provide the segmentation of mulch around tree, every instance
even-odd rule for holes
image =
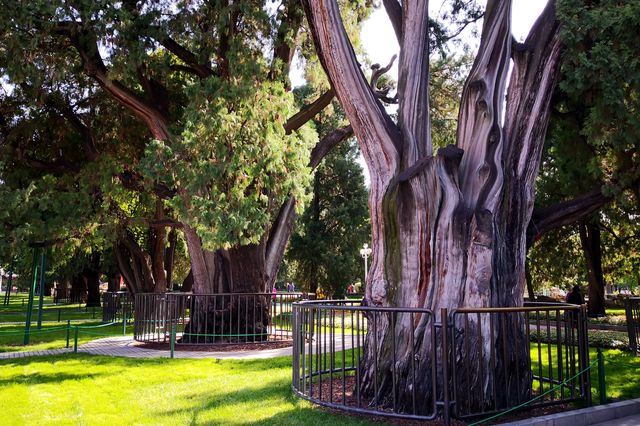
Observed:
[[[174,349],[176,352],[183,351],[216,352],[241,352],[260,351],[284,348],[293,346],[291,341],[275,341],[273,342],[247,343],[197,344],[190,344],[186,345],[176,343]],[[162,350],[170,350],[170,344],[154,342],[150,343],[140,342],[134,342],[134,345],[145,349]]]
[[[367,408],[367,402],[362,399],[358,400],[357,395],[354,391],[355,387],[355,377],[345,377],[344,388],[342,377],[331,380],[328,375],[312,385],[311,396],[324,402],[333,403],[354,407]],[[578,408],[573,405],[565,403],[557,405],[541,407],[505,414],[493,420],[481,423],[483,425],[494,425],[567,411]],[[356,418],[363,418],[377,423],[391,425],[424,425],[429,426],[442,425],[444,420],[438,419],[431,421],[395,419],[381,416],[350,413],[337,409],[322,407],[322,409],[335,414],[350,416]],[[451,426],[462,426],[491,417],[493,415],[486,415],[468,420],[451,419]]]

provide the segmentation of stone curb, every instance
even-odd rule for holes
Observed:
[[[560,413],[506,423],[500,424],[504,426],[582,426],[593,425],[601,423],[616,424],[614,420],[621,420],[629,416],[640,415],[640,398],[638,399],[628,400],[602,405]],[[640,418],[637,423],[627,423],[630,424],[640,424]]]

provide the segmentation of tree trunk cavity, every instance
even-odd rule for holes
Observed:
[[[479,51],[465,86],[461,102],[456,146],[449,146],[432,155],[428,109],[428,57],[424,30],[428,22],[426,1],[404,2],[398,93],[400,107],[397,125],[390,119],[368,86],[342,24],[336,0],[305,0],[306,13],[320,60],[353,128],[370,173],[370,198],[373,259],[367,282],[365,303],[374,306],[414,307],[427,308],[439,314],[441,308],[509,306],[522,306],[525,283],[526,233],[533,206],[535,182],[549,116],[550,99],[559,74],[560,44],[553,2],[549,4],[525,41],[526,49],[511,51],[510,1],[488,0]],[[430,366],[433,347],[426,316],[412,318],[401,314],[392,324],[387,317],[378,316],[375,329],[369,328],[361,372],[363,379],[362,393],[380,401],[391,401],[394,390],[401,408],[410,408],[412,391],[427,399],[432,395]],[[458,357],[454,368],[469,381],[462,384],[471,401],[457,401],[478,409],[493,404],[493,390],[499,387],[497,406],[520,399],[530,391],[530,376],[515,377],[513,371],[522,371],[529,359],[524,345],[511,345],[512,350],[497,357],[497,376],[480,375],[481,370],[462,371],[470,365],[483,365],[488,372],[490,353],[466,353],[462,346],[456,352],[469,362],[465,368]],[[466,333],[473,344],[481,339],[486,345],[521,340],[525,334],[523,318],[514,315],[503,329],[490,329],[489,323],[471,324]],[[502,110],[510,59],[514,62],[504,115]],[[418,355],[411,360],[412,347]],[[409,369],[415,363],[416,375]],[[461,326],[454,324],[454,335]]]

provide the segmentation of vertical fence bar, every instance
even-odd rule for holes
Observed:
[[[26,318],[24,339],[23,341],[24,345],[29,345],[30,335],[31,322],[33,306],[35,289],[38,275],[37,256],[37,251],[35,247],[33,250],[32,273],[32,284],[30,288],[29,296],[28,301]],[[24,298],[23,303],[24,305]]]
[[[448,316],[448,312],[446,308],[441,308],[441,327],[442,345],[441,352],[442,350],[443,382],[443,418],[445,426],[449,426],[450,422],[450,406],[449,383],[449,379],[451,376],[449,369],[449,346],[448,335],[449,331]]]
[[[605,370],[603,353],[601,347],[598,347],[597,350],[598,372],[599,394],[599,400],[602,405],[607,403],[606,391]]]
[[[74,335],[74,353],[77,353],[78,347],[78,341],[79,327],[77,326],[75,326]]]
[[[175,348],[176,334],[176,324],[172,324],[171,327],[170,346],[170,358],[173,359],[174,357]]]
[[[44,246],[41,250],[40,275],[39,284],[39,291],[38,312],[37,327],[39,331],[42,326],[43,305],[44,291],[45,284],[46,280],[46,249]]]
[[[70,346],[70,328],[71,328],[70,324],[70,320],[67,321],[66,334],[66,348],[68,349]]]

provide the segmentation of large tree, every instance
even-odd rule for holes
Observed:
[[[400,47],[398,92],[399,108],[396,122],[386,112],[365,79],[343,27],[335,0],[306,0],[304,5],[318,55],[357,137],[371,176],[370,201],[374,259],[368,280],[365,302],[374,306],[426,307],[436,312],[441,308],[504,306],[519,306],[523,303],[528,226],[533,213],[535,183],[549,117],[551,97],[559,76],[562,45],[554,1],[550,1],[523,44],[515,42],[510,32],[511,1],[488,0],[479,49],[461,96],[456,144],[433,152],[429,108],[428,1],[383,1],[395,29]],[[431,339],[427,336],[412,336],[409,329],[424,334],[424,328],[410,324],[409,314],[369,332],[363,365],[363,392],[383,401],[395,391],[400,405],[410,407],[412,391],[430,395]],[[510,377],[508,372],[519,370],[529,357],[522,347],[514,347],[507,353],[498,355],[499,374],[480,376],[480,371],[462,371],[464,366],[458,365],[459,376],[468,377],[466,393],[472,406],[494,402],[493,394],[499,382],[509,385],[497,392],[498,406],[507,400],[517,401],[530,387],[528,376]],[[585,215],[602,205],[603,194],[588,193],[536,212],[538,229],[549,229]],[[513,340],[499,330],[490,335],[487,324],[480,324],[483,339]],[[459,353],[468,359],[489,365],[489,353]],[[415,374],[410,373],[415,361],[410,358],[412,343],[416,344]],[[507,83],[511,59],[514,63],[511,78]],[[396,371],[396,383],[391,378],[391,371]],[[478,330],[473,325],[466,330]]]
[[[638,133],[640,129],[638,120],[640,81],[640,64],[637,60],[638,52],[634,45],[635,35],[640,29],[640,6],[635,2],[622,4],[614,1],[585,2],[578,0],[563,0],[560,13],[566,50],[564,55],[560,82],[553,96],[552,114],[538,182],[536,205],[546,206],[581,193],[589,193],[610,205],[598,214],[580,219],[573,230],[578,234],[584,256],[574,257],[573,262],[585,265],[589,286],[589,312],[593,315],[604,314],[605,278],[617,276],[611,271],[620,269],[606,265],[615,254],[608,246],[615,242],[619,249],[629,245],[629,239],[608,238],[630,225],[624,218],[637,210],[639,180]],[[535,229],[540,225],[535,214],[529,229],[539,236],[550,228]],[[568,248],[569,240],[561,241],[552,236],[549,242],[555,240],[560,248]],[[629,195],[636,193],[635,204]]]
[[[286,1],[278,6],[269,1],[212,1],[178,6],[172,2],[134,1],[108,3],[88,1],[35,1],[23,8],[14,8],[11,2],[0,2],[1,72],[7,84],[38,89],[19,109],[27,111],[47,96],[60,93],[61,107],[77,125],[80,136],[88,136],[75,146],[91,148],[91,134],[121,147],[129,154],[123,162],[118,156],[106,157],[108,165],[101,176],[112,181],[111,191],[120,187],[147,195],[145,206],[158,214],[142,217],[147,230],[141,229],[139,217],[131,217],[121,198],[99,194],[115,201],[114,223],[124,223],[114,250],[125,281],[144,290],[166,289],[162,259],[168,225],[182,230],[188,248],[194,293],[235,292],[263,292],[273,284],[291,229],[296,207],[300,207],[312,170],[331,147],[353,134],[349,126],[333,129],[318,142],[314,130],[305,124],[335,96],[331,89],[305,101],[305,107],[296,113],[288,75],[305,13],[298,1]],[[255,310],[261,314],[254,326],[263,330],[268,316],[268,300],[263,298]],[[89,94],[101,97],[99,108],[76,102]],[[367,7],[348,17],[354,30],[367,13]],[[76,163],[66,149],[52,165]],[[90,151],[94,167],[105,160],[104,151]],[[45,144],[54,153],[57,147]]]

